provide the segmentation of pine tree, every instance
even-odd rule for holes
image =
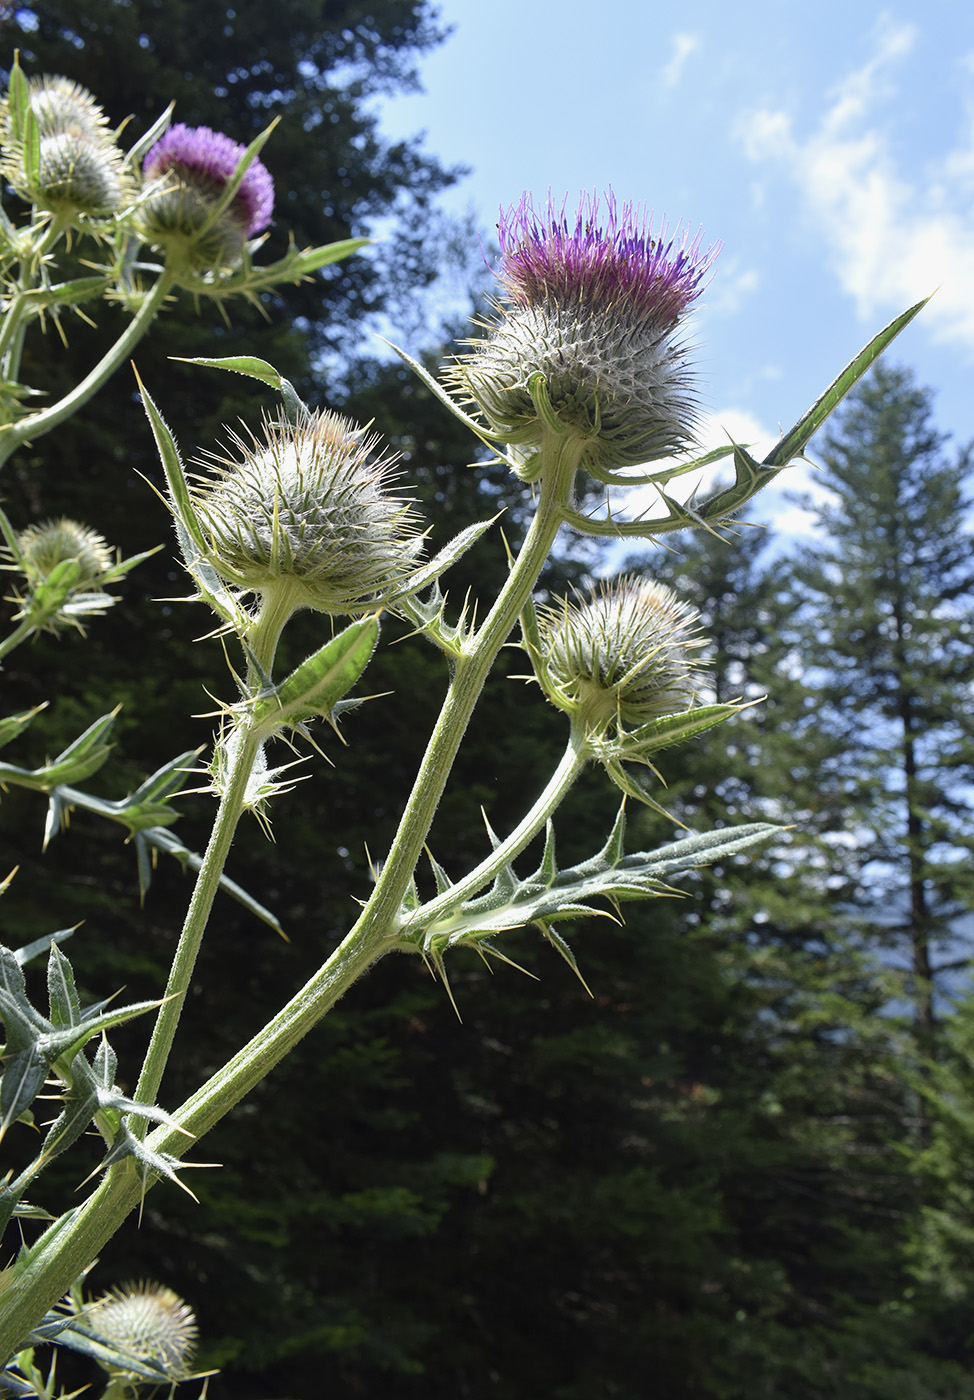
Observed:
[[[822,538],[798,553],[790,577],[791,637],[808,692],[805,717],[797,726],[814,750],[823,737],[832,750],[818,780],[844,818],[848,882],[839,899],[856,905],[878,935],[906,954],[917,1035],[924,1049],[932,1045],[937,977],[966,962],[966,950],[959,955],[956,921],[974,894],[966,867],[974,832],[974,816],[965,788],[972,775],[970,685],[974,678],[974,628],[969,617],[974,575],[965,481],[972,460],[970,447],[950,454],[932,422],[932,396],[905,370],[879,366],[857,390],[824,440],[822,454],[828,498],[816,511]]]

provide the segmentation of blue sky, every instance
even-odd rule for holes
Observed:
[[[498,208],[529,190],[539,197],[612,187],[620,199],[644,204],[672,226],[682,220],[724,246],[717,271],[691,327],[702,384],[702,435],[707,444],[732,437],[761,446],[791,424],[871,335],[906,306],[938,289],[931,303],[888,353],[936,391],[936,420],[961,443],[974,437],[974,8],[964,0],[938,0],[885,7],[855,0],[756,0],[731,6],[711,0],[680,8],[645,0],[441,0],[440,19],[455,30],[419,67],[425,92],[388,101],[382,109],[383,131],[394,137],[426,132],[426,147],[447,163],[466,163],[472,173],[442,200],[453,212],[473,211],[486,233],[496,224]],[[778,502],[774,512],[784,529],[801,523]]]

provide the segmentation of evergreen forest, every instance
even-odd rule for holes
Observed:
[[[679,831],[774,821],[775,839],[680,881],[678,892],[566,930],[585,982],[533,931],[514,934],[504,949],[529,975],[459,950],[450,967],[451,998],[418,958],[384,959],[206,1140],[190,1197],[163,1183],[97,1260],[98,1288],[149,1277],[175,1289],[197,1312],[209,1400],[957,1400],[974,1399],[974,998],[969,969],[974,907],[974,553],[971,547],[971,451],[938,431],[934,390],[918,383],[895,347],[852,393],[810,449],[825,488],[807,544],[783,551],[772,529],[676,533],[666,549],[631,553],[622,571],[661,579],[699,612],[715,699],[756,701],[731,722],[659,755],[665,812],[629,812],[639,849],[654,849]],[[242,0],[208,7],[185,0],[37,0],[0,9],[0,62],[75,79],[138,133],[175,100],[177,119],[251,140],[280,112],[265,158],[279,189],[268,253],[385,231],[377,247],[231,310],[175,296],[134,358],[188,453],[254,413],[254,386],[233,375],[201,376],[178,357],[255,355],[280,368],[307,401],[372,423],[399,455],[412,492],[435,509],[437,543],[502,510],[504,538],[518,542],[529,489],[495,464],[473,467],[471,437],[401,362],[375,353],[371,329],[393,327],[432,371],[464,330],[436,313],[443,268],[466,280],[472,313],[490,291],[477,234],[440,215],[436,197],[461,175],[417,143],[385,143],[371,99],[411,88],[442,33],[428,0]],[[112,755],[91,790],[118,799],[180,751],[208,745],[225,670],[177,562],[159,460],[127,368],[74,418],[9,462],[2,507],[18,525],[62,515],[84,521],[128,554],[163,546],[124,580],[117,604],[79,635],[41,636],[3,663],[4,714],[50,701],[24,736],[18,762],[42,764],[98,716],[120,705]],[[306,978],[340,937],[392,833],[445,688],[443,660],[391,620],[368,677],[369,702],[349,716],[325,766],[273,805],[271,835],[255,820],[241,827],[228,872],[281,919],[288,942],[229,897],[217,905],[162,1096],[179,1103],[206,1067],[222,1064]],[[159,996],[191,886],[180,864],[161,853],[145,895],[121,829],[79,811],[41,854],[45,812],[37,793],[11,788],[0,801],[4,855],[3,940],[14,946],[77,925],[70,952],[83,1001]],[[478,858],[485,827],[512,828],[561,755],[563,729],[512,649],[491,679],[432,831],[438,861],[460,874]],[[60,393],[118,333],[110,307],[90,322],[74,316],[27,343],[25,378]],[[582,861],[609,836],[619,794],[597,772],[585,773],[557,819],[561,857]],[[488,601],[509,567],[497,526],[452,571],[450,594]],[[579,585],[607,566],[589,541],[566,541],[543,582],[550,592]],[[45,1175],[46,1205],[68,1208],[84,1172],[75,1153]],[[178,799],[180,839],[201,849],[212,799],[187,793]],[[294,623],[294,660],[315,646],[322,619],[309,611]],[[113,1037],[121,1065],[146,1039],[138,1020]],[[81,1358],[62,1357],[60,1379],[80,1387],[90,1376]]]

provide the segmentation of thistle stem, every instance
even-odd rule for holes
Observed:
[[[164,268],[139,310],[124,332],[82,381],[56,404],[0,429],[0,466],[23,442],[32,441],[52,430],[83,406],[105,383],[144,335],[176,280],[172,270]]]
[[[530,596],[569,505],[583,446],[573,435],[547,432],[538,508],[519,555],[491,611],[458,660],[450,687],[398,830],[369,901],[352,930],[325,963],[280,1012],[173,1114],[176,1123],[199,1138],[215,1125],[294,1048],[367,968],[397,946],[401,903],[420,855],[458,748],[489,670]],[[0,1301],[0,1354],[15,1352],[29,1331],[97,1255],[143,1196],[147,1186],[131,1158],[111,1166],[101,1184],[78,1210],[60,1217],[35,1244]],[[216,852],[200,872],[201,885],[206,871],[206,895],[194,896],[171,979],[174,1001],[161,1009],[136,1096],[152,1099],[158,1085],[218,877]],[[178,1129],[164,1125],[148,1135],[147,1146],[179,1158],[190,1142]],[[211,843],[225,854],[235,821],[227,793]],[[238,803],[244,763],[241,753],[232,781]]]
[[[20,644],[38,629],[38,619],[35,614],[22,620],[19,626],[0,642],[0,661],[4,658]]]
[[[245,807],[248,785],[260,747],[260,741],[246,717],[236,730],[229,773],[172,963],[165,993],[166,1000],[159,1010],[134,1097],[141,1102],[154,1103],[171,1049],[201,944],[237,826]],[[281,631],[290,613],[281,607],[263,611],[257,618],[252,636],[252,649],[261,662],[271,665]]]
[[[475,896],[507,865],[523,852],[562,802],[587,762],[587,754],[579,750],[573,740],[569,744],[559,764],[541,795],[515,829],[493,850],[492,854],[466,876],[434,899],[420,907],[403,922],[402,929],[404,934],[411,930],[430,929],[439,918],[455,910],[460,903]]]

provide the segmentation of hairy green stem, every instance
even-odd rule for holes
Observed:
[[[0,642],[0,661],[38,629],[38,619],[36,615],[24,618],[18,627]],[[43,616],[51,616],[49,612]],[[57,610],[52,608],[51,612]]]
[[[248,781],[260,746],[247,727],[238,730],[229,777],[217,814],[199,872],[168,979],[164,1003],[159,1010],[134,1097],[141,1102],[154,1104],[189,987],[199,950],[236,828],[243,811]]]
[[[490,613],[457,662],[449,690],[396,835],[368,903],[352,930],[320,969],[277,1015],[173,1114],[178,1126],[200,1137],[224,1117],[307,1034],[367,968],[397,946],[401,903],[420,855],[460,743],[489,670],[531,594],[570,502],[582,446],[571,434],[547,433],[538,507],[522,549]],[[106,1244],[147,1189],[134,1162],[128,1159],[114,1165],[84,1205],[55,1222],[21,1261],[0,1303],[0,1352],[8,1356]],[[168,1049],[158,1031],[137,1094],[144,1098],[155,1093]],[[165,1125],[148,1135],[147,1146],[177,1158],[186,1153],[189,1139],[174,1128]],[[201,896],[189,936],[184,932],[186,952],[177,954],[184,978],[202,934],[203,900]],[[169,1043],[187,986],[174,975],[172,986],[179,1004],[173,1012],[162,1007]]]
[[[238,822],[245,808],[248,785],[261,745],[246,717],[234,732],[230,769],[173,960],[165,993],[166,1000],[159,1010],[134,1097],[141,1102],[153,1103],[156,1098],[189,987],[198,954]],[[252,636],[252,647],[262,664],[271,665],[281,631],[290,613],[279,607],[263,610],[257,619]]]
[[[499,872],[522,852],[542,829],[564,799],[588,760],[587,753],[579,749],[573,739],[569,744],[559,764],[541,795],[515,829],[493,850],[492,854],[466,876],[434,899],[420,907],[403,922],[402,931],[430,929],[439,918],[452,911],[464,900],[475,897]]]
[[[29,295],[38,285],[37,270],[45,256],[63,234],[65,225],[59,218],[52,216],[51,220],[29,252],[20,262],[20,272],[16,285],[17,289],[9,303],[0,328],[0,367],[4,378],[15,381],[19,373],[24,335],[30,310]]]
[[[175,282],[175,275],[165,267],[139,309],[124,332],[82,381],[56,404],[0,429],[0,466],[4,463],[14,450],[25,442],[34,440],[50,431],[68,418],[88,401],[104,384],[134,348],[145,333]]]

